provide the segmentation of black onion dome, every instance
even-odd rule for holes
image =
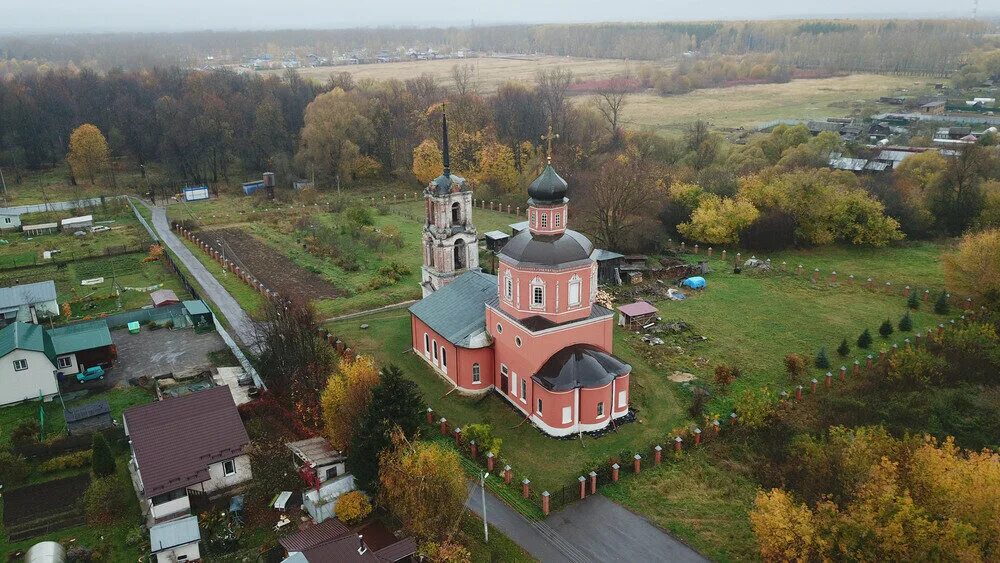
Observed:
[[[565,347],[551,356],[542,366],[535,375],[540,384],[548,390],[559,392],[571,390],[575,388],[596,388],[603,387],[619,376],[630,373],[632,367],[611,355],[592,345],[578,344]]]
[[[531,200],[538,203],[561,203],[566,196],[568,189],[568,183],[552,168],[551,164],[547,164],[543,172],[528,188],[528,194]]]
[[[509,240],[500,251],[500,255],[511,259],[519,264],[545,266],[560,266],[580,261],[589,260],[594,248],[590,240],[581,233],[568,229],[557,235],[544,235],[534,234],[525,229]]]

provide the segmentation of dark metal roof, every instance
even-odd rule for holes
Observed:
[[[90,418],[105,415],[110,415],[110,407],[108,401],[103,399],[76,406],[66,408],[64,412],[64,418],[67,423],[71,423]]]
[[[568,184],[554,169],[551,164],[547,164],[541,175],[532,182],[528,189],[529,198],[536,203],[561,203],[565,199],[568,189]]]
[[[411,306],[408,310],[442,337],[454,344],[468,348],[471,343],[471,337],[485,329],[485,303],[492,297],[497,295],[497,277],[478,271],[470,271],[460,275],[452,282]]]
[[[344,536],[349,533],[349,529],[341,522],[333,518],[329,518],[320,523],[300,531],[281,538],[279,538],[279,542],[287,552],[304,551],[321,544]]]
[[[146,498],[208,480],[208,466],[243,454],[249,439],[228,386],[219,386],[186,395],[128,409],[123,415],[137,463]]]
[[[594,346],[581,344],[566,347],[552,355],[534,375],[534,379],[547,389],[558,392],[571,390],[575,388],[596,388],[605,386],[617,377],[631,372],[631,367],[612,355]]]
[[[464,178],[451,174],[446,175],[442,175],[432,180],[428,189],[435,195],[443,195],[453,191],[462,191],[466,189],[466,182]]]
[[[530,266],[534,265],[546,267],[566,265],[580,261],[589,260],[593,249],[593,245],[588,238],[579,232],[568,229],[561,234],[557,235],[534,235],[528,230],[522,231],[512,238],[499,253],[503,257],[509,258],[519,264]]]

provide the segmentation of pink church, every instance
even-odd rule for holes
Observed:
[[[499,252],[498,276],[486,274],[478,268],[478,239],[472,220],[472,197],[463,178],[450,174],[446,120],[444,124],[444,173],[429,184],[424,193],[427,204],[422,282],[425,297],[410,308],[413,351],[459,391],[473,395],[495,391],[548,435],[559,436],[598,431],[629,413],[629,386],[631,367],[612,355],[614,312],[594,302],[597,289],[597,265],[591,257],[595,248],[583,234],[568,229],[567,184],[549,164],[529,188],[528,228],[515,236]]]

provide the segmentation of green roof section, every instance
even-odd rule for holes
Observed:
[[[211,314],[211,310],[207,306],[202,300],[187,300],[183,301],[183,305],[189,314],[193,316],[196,315]]]
[[[470,337],[485,328],[485,303],[492,297],[497,295],[497,277],[478,271],[469,271],[458,276],[455,280],[411,306],[410,312],[451,343],[462,346],[469,346]]]
[[[50,330],[48,332],[55,354],[60,355],[112,345],[112,340],[106,320],[96,320],[94,321],[84,322]]]
[[[46,334],[44,328],[33,324],[21,322],[14,322],[0,330],[0,356],[4,356],[17,349],[44,352],[49,358],[54,360],[56,354],[50,339]]]

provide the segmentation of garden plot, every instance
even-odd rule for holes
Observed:
[[[38,535],[81,524],[83,523],[83,512],[78,503],[91,480],[88,472],[70,477],[46,482],[6,491],[4,495],[3,525],[10,541],[18,541]]]
[[[319,276],[297,265],[280,252],[268,246],[240,228],[223,228],[199,232],[200,238],[250,273],[268,287],[287,297],[296,296],[304,296],[310,299],[329,299],[339,296],[336,288]]]

